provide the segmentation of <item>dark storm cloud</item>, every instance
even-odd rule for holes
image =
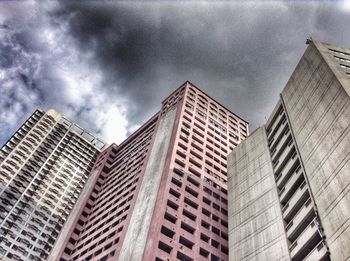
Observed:
[[[186,80],[190,80],[229,108],[243,116],[252,123],[253,128],[262,123],[264,116],[267,116],[306,46],[304,42],[307,36],[322,36],[320,40],[338,43],[335,39],[350,32],[346,25],[350,24],[348,13],[338,13],[337,7],[326,3],[306,3],[288,4],[281,2],[269,2],[265,4],[245,3],[226,3],[216,4],[184,3],[180,4],[158,3],[102,3],[90,2],[82,4],[64,4],[56,14],[62,19],[69,19],[70,31],[80,49],[94,54],[92,62],[99,66],[104,75],[104,87],[117,95],[122,95],[130,101],[129,121],[141,123],[145,118],[159,108],[159,101]],[[340,28],[343,32],[333,29],[340,24],[344,25]],[[349,37],[340,42],[349,42]]]
[[[35,2],[28,8],[13,4],[17,8],[9,9],[12,13],[4,22],[0,19],[3,24],[0,29],[0,81],[3,87],[0,107],[12,108],[0,111],[0,119],[8,124],[14,121],[18,124],[37,107],[47,108],[53,107],[75,120],[101,134],[105,138],[123,137],[137,125],[141,124],[160,108],[160,102],[177,87],[188,79],[231,110],[249,121],[252,129],[262,124],[273,108],[281,91],[306,48],[305,39],[310,36],[317,40],[350,47],[350,10],[343,8],[340,2],[284,2],[280,1],[205,2],[130,2],[90,1],[78,2],[64,1],[56,3],[52,1],[45,5]],[[0,128],[3,138],[13,132],[16,125],[12,123],[11,128]]]

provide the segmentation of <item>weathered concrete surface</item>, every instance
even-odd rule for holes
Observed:
[[[161,177],[166,159],[172,131],[174,125],[176,114],[176,108],[166,114],[165,117],[160,120],[156,134],[153,147],[149,159],[135,205],[130,221],[130,224],[126,233],[125,239],[119,256],[119,260],[137,261],[142,260],[143,253],[145,248],[148,232],[155,204],[161,178]]]
[[[283,224],[281,211],[277,194],[269,152],[267,146],[266,136],[264,128],[262,126],[250,135],[248,139],[239,144],[228,157],[228,181],[229,203],[229,257],[231,261],[242,260],[289,260],[289,254]]]
[[[345,79],[346,75],[328,50],[329,46],[316,43],[311,43],[284,90],[282,95],[304,166],[314,197],[330,250],[332,260],[344,260],[350,258],[350,154],[350,100],[349,95],[350,79]]]

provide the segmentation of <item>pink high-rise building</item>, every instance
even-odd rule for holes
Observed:
[[[112,145],[102,153],[97,161],[78,202],[69,217],[48,260],[150,260],[154,261],[169,260],[228,260],[228,221],[227,176],[227,155],[236,145],[248,135],[248,123],[205,94],[191,83],[186,82],[163,101],[161,110],[132,135],[119,145]]]

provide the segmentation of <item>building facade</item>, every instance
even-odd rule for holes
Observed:
[[[350,50],[309,40],[308,47],[280,96],[280,99],[266,124],[255,131],[230,154],[228,159],[229,215],[230,260],[346,260],[350,258],[350,108]]]
[[[49,259],[54,260],[183,260],[228,260],[228,214],[227,183],[227,154],[249,134],[248,123],[205,94],[191,83],[187,82],[176,90],[162,102],[161,110],[137,131],[118,146],[113,145],[100,156],[91,175],[95,180],[92,186],[87,186],[82,193],[86,195],[84,200],[75,206],[76,214],[67,221]]]
[[[99,154],[106,146],[104,142],[53,110],[46,112],[37,109],[0,150],[0,260],[46,260],[56,240],[80,193]]]

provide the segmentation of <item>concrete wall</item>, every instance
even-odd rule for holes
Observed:
[[[228,181],[229,203],[229,257],[231,261],[240,260],[289,260],[289,253],[285,236],[281,212],[269,153],[267,147],[266,135],[263,126],[251,134],[248,139],[239,144],[228,157]]]
[[[330,249],[332,260],[344,260],[350,257],[350,156],[350,99],[348,93],[341,84],[344,80],[339,81],[337,76],[340,72],[337,64],[333,60],[326,47],[316,43],[320,49],[316,48],[315,44],[311,43],[284,90],[282,95],[304,166],[317,206],[321,221],[327,238],[326,240]],[[322,58],[327,57],[328,63]],[[320,50],[325,53],[320,54]],[[348,80],[348,88],[350,80]]]
[[[119,260],[137,261],[142,260],[142,256],[144,251],[149,228],[156,200],[160,182],[169,146],[171,135],[175,120],[176,114],[176,108],[166,114],[164,118],[160,119],[151,153],[146,168],[144,176],[138,195],[132,215],[130,220],[130,224],[126,233],[125,239],[119,256]]]

